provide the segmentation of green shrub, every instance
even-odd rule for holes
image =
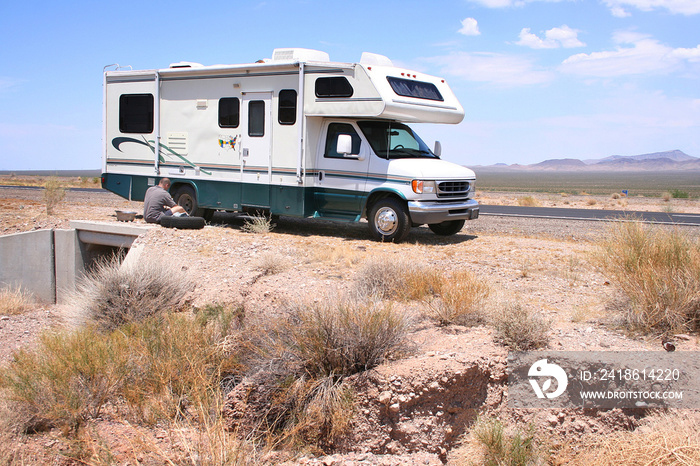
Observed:
[[[690,197],[688,192],[678,189],[674,189],[670,191],[670,192],[673,198],[680,199],[687,199]]]
[[[477,464],[491,466],[523,466],[545,464],[545,455],[537,448],[534,425],[530,425],[526,430],[516,429],[508,430],[498,418],[486,418],[480,417],[470,431],[468,438],[470,445],[470,460],[467,464]]]

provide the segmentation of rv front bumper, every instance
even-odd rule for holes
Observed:
[[[408,206],[411,219],[414,224],[437,224],[445,221],[458,220],[470,220],[478,218],[479,214],[479,205],[476,200],[470,199],[465,201],[444,203],[434,202],[408,201]]]

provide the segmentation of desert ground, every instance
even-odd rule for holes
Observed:
[[[450,274],[467,270],[488,283],[491,290],[486,307],[493,309],[515,303],[547,324],[547,349],[573,351],[662,351],[660,337],[629,334],[619,327],[609,305],[620,294],[615,284],[597,268],[594,256],[600,241],[608,232],[607,222],[545,220],[484,216],[470,222],[454,237],[438,237],[424,227],[414,228],[404,244],[381,243],[371,240],[365,224],[339,224],[281,217],[269,233],[245,232],[243,217],[219,212],[203,230],[178,230],[154,226],[137,240],[144,257],[178,266],[195,287],[187,299],[193,307],[214,303],[244,303],[245,310],[269,316],[279,312],[287,301],[321,300],[353,290],[367,261],[401,261]],[[585,445],[587,439],[643,425],[643,416],[620,411],[546,410],[525,411],[508,408],[505,369],[509,349],[499,342],[491,325],[439,325],[426,313],[427,302],[402,300],[393,304],[412,317],[409,334],[412,352],[353,378],[356,396],[352,429],[334,451],[319,453],[261,452],[248,458],[251,462],[301,464],[470,464],[467,436],[477,415],[497,417],[513,428],[531,425],[551,453],[546,462],[563,464]],[[68,228],[71,220],[117,222],[115,210],[142,210],[142,203],[127,201],[107,192],[70,191],[49,217],[40,190],[1,188],[0,235],[50,228]],[[116,464],[191,464],[180,439],[166,424],[146,429],[106,415],[90,421],[101,442],[109,446]],[[683,199],[615,198],[603,196],[480,192],[479,202],[517,205],[523,197],[532,196],[540,205],[647,210],[673,209],[678,212],[700,212],[700,201]],[[24,313],[0,316],[0,362],[8,365],[15,350],[35,346],[41,332],[65,325],[72,311],[66,306],[38,303]],[[70,443],[59,430],[27,435],[7,431],[2,437],[17,464],[93,464],[88,460],[76,461],[70,454]],[[696,334],[673,335],[677,351],[698,351],[700,340]],[[696,236],[699,229],[687,227]]]

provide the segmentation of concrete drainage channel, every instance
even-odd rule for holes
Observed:
[[[145,226],[83,221],[70,221],[70,229],[41,230],[0,236],[0,288],[10,287],[15,288],[20,287],[23,291],[33,294],[37,300],[48,303],[64,303],[75,289],[76,281],[99,260],[116,256],[125,261],[135,260],[140,251],[134,243],[137,238],[149,230],[150,226]]]

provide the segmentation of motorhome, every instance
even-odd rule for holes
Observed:
[[[411,227],[426,224],[438,235],[452,235],[461,230],[466,220],[478,218],[480,208],[474,197],[475,172],[442,159],[439,141],[431,150],[408,124],[415,123],[457,124],[463,119],[464,110],[444,79],[394,66],[387,57],[364,52],[359,63],[331,62],[325,52],[296,48],[274,50],[271,58],[247,64],[207,66],[186,62],[172,64],[169,68],[138,71],[112,65],[104,71],[104,135],[102,187],[127,199],[143,201],[145,191],[163,177],[170,177],[172,197],[192,215],[209,218],[216,210],[350,221],[367,220],[371,234],[379,240],[400,241],[406,238]]]

